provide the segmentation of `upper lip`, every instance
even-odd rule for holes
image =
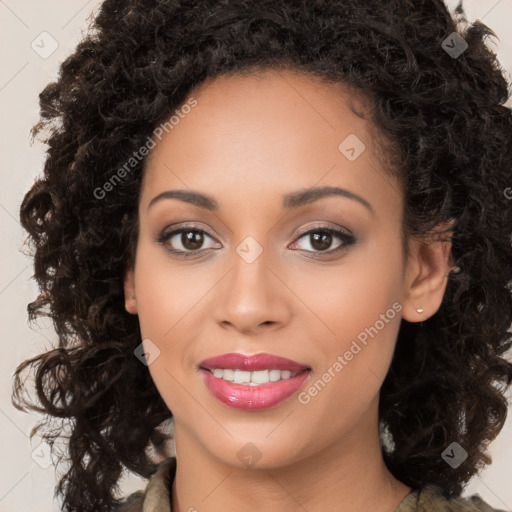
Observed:
[[[228,353],[212,357],[204,360],[198,365],[207,370],[219,369],[236,369],[248,371],[252,371],[272,369],[277,369],[283,371],[287,370],[293,372],[299,372],[303,370],[310,369],[308,366],[289,359],[265,353],[256,354],[250,356],[238,353]]]

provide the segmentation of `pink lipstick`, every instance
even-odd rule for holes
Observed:
[[[205,359],[199,364],[205,384],[212,394],[222,403],[231,407],[246,410],[258,410],[267,409],[281,403],[295,393],[309,377],[310,367],[292,360],[264,353],[251,356],[247,356],[237,353],[231,353]]]

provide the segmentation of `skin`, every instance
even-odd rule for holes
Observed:
[[[134,266],[125,275],[126,310],[139,316],[142,338],[149,339],[161,351],[148,368],[160,393],[174,416],[178,467],[172,490],[172,511],[243,511],[318,512],[327,510],[392,512],[411,489],[394,478],[384,464],[380,450],[378,428],[378,393],[390,365],[401,318],[414,322],[425,320],[438,310],[445,292],[451,242],[410,240],[410,258],[405,261],[400,240],[404,198],[396,180],[385,173],[375,151],[369,121],[360,118],[349,108],[350,93],[298,72],[280,70],[245,76],[225,76],[204,82],[193,95],[198,104],[158,142],[147,159],[139,206],[140,229]],[[312,370],[302,392],[325,373],[365,328],[371,326],[398,301],[403,307],[308,404],[301,404],[295,395],[269,410],[249,412],[230,408],[213,397],[202,381],[198,366],[203,359],[229,352],[252,354],[266,352],[307,364]],[[355,200],[338,196],[326,197],[290,212],[282,206],[282,195],[301,189],[327,185],[345,188],[369,201],[374,213]],[[162,245],[155,238],[172,224],[183,226],[191,222],[204,231],[203,255],[184,260],[170,254],[165,247],[191,252],[179,234]],[[323,252],[309,235],[298,237],[299,232],[319,225],[351,231],[357,241],[338,254],[331,252],[344,243],[334,235]],[[176,199],[161,199],[148,208],[150,201],[161,192],[176,189],[193,190],[213,196],[220,206],[215,213]],[[236,247],[250,234],[264,251],[250,265],[236,252]],[[337,147],[350,134],[356,134],[367,148],[352,162]],[[249,442],[256,446],[262,458],[249,468],[236,454]]]

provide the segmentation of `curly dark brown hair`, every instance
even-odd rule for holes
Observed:
[[[144,365],[133,355],[141,340],[138,318],[124,310],[123,279],[125,269],[132,264],[138,229],[137,209],[145,158],[107,194],[97,192],[145,142],[154,129],[182,105],[191,91],[208,77],[287,67],[345,85],[370,100],[370,117],[380,133],[391,141],[383,150],[396,159],[393,171],[405,188],[404,237],[426,237],[436,225],[453,219],[452,261],[461,271],[450,275],[442,305],[434,315],[420,325],[402,320],[392,364],[381,389],[379,410],[381,425],[393,442],[382,443],[385,463],[396,478],[416,490],[433,483],[448,497],[460,494],[470,478],[491,461],[485,449],[503,427],[507,413],[506,389],[512,383],[512,364],[505,359],[512,337],[508,330],[512,322],[512,204],[504,191],[512,185],[512,113],[504,104],[508,98],[507,84],[495,55],[485,43],[492,31],[480,22],[468,23],[461,3],[452,16],[441,0],[105,0],[77,49],[61,65],[58,81],[48,84],[40,95],[41,118],[31,131],[49,145],[43,173],[23,199],[20,217],[33,248],[35,275],[41,293],[28,307],[30,321],[42,315],[52,318],[59,340],[58,347],[22,363],[15,373],[13,404],[43,413],[44,419],[35,427],[53,447],[65,423],[69,429],[65,453],[70,468],[56,486],[66,511],[110,511],[120,502],[115,493],[123,469],[148,478],[156,466],[147,453],[148,446],[162,447],[163,435],[157,427],[172,417]],[[467,460],[453,470],[440,455],[455,440],[468,452]],[[457,58],[443,49],[442,42],[456,31],[468,44]],[[37,399],[29,399],[24,371],[33,370]]]

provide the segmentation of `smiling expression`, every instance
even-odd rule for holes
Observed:
[[[154,382],[175,418],[176,430],[223,462],[240,465],[238,450],[250,441],[262,452],[261,464],[270,466],[304,458],[334,445],[358,447],[363,437],[376,430],[378,394],[390,364],[402,315],[411,314],[410,281],[402,244],[403,199],[398,182],[384,171],[375,151],[368,121],[354,114],[340,88],[291,71],[261,73],[257,76],[227,76],[207,81],[193,94],[198,104],[158,142],[146,162],[139,204],[139,232],[134,269],[125,278],[126,308],[138,316],[146,348],[158,347],[159,353],[149,367]],[[286,398],[269,407],[252,410],[230,406],[213,393],[206,380],[215,378],[228,390],[237,386],[256,391],[256,386],[229,383],[199,367],[203,360],[228,353],[250,355],[266,353],[308,365],[307,377]],[[405,306],[401,314],[396,314],[337,372],[335,362],[352,348],[361,333],[375,324],[395,303]],[[330,369],[331,380],[306,404],[297,397]],[[443,298],[441,289],[434,300]]]

